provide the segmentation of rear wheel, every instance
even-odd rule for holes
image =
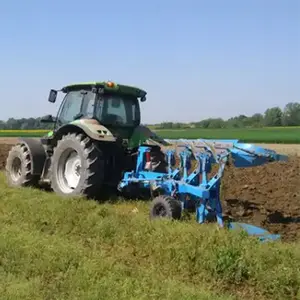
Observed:
[[[152,205],[150,211],[150,217],[151,219],[158,218],[167,218],[179,220],[181,217],[182,210],[182,206],[180,201],[170,196],[159,196],[155,198],[154,198],[152,202]]]
[[[104,174],[104,159],[101,150],[96,148],[95,143],[90,138],[83,134],[74,133],[63,136],[58,142],[52,157],[50,170],[51,186],[54,192],[60,195],[67,196],[78,196],[80,195],[92,198],[99,196],[103,184]]]
[[[32,162],[30,152],[26,144],[20,144],[14,145],[9,152],[6,163],[6,175],[8,182],[9,186],[15,187],[30,186],[36,186],[38,183],[39,176],[33,176],[31,173]]]

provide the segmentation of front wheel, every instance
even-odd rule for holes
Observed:
[[[150,217],[151,219],[160,218],[166,218],[178,220],[181,218],[182,208],[181,202],[178,200],[170,196],[159,196],[155,198],[154,198],[152,202],[152,205],[150,211]]]
[[[93,141],[85,135],[76,133],[72,133],[64,136],[59,140],[52,156],[50,172],[51,182],[51,187],[55,193],[65,196],[85,196],[90,198],[94,198],[98,196],[102,187],[104,176],[104,161],[102,152],[98,149],[96,147]]]

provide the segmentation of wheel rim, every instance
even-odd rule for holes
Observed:
[[[81,176],[80,172],[81,170],[81,160],[78,154],[74,149],[70,148],[68,148],[62,153],[60,158],[58,162],[57,173],[57,183],[61,191],[65,193],[71,193],[78,186]]]
[[[19,157],[15,157],[12,161],[12,163],[10,173],[11,177],[13,181],[17,181],[21,178],[22,174],[22,163],[20,158]]]
[[[166,217],[167,215],[167,211],[163,205],[158,204],[156,205],[155,205],[153,209],[154,213],[155,216],[160,217]]]

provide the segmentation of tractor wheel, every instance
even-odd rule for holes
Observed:
[[[150,217],[151,219],[158,218],[167,218],[179,220],[181,218],[182,206],[180,201],[170,196],[163,196],[161,195],[153,199],[152,204],[150,211]]]
[[[6,162],[6,176],[8,181],[8,185],[14,187],[37,186],[39,178],[39,176],[32,176],[31,171],[32,162],[30,152],[25,144],[20,143],[12,147],[12,148],[9,152]]]
[[[104,161],[102,151],[96,148],[94,142],[86,135],[79,133],[69,133],[61,138],[54,149],[53,155],[51,159],[50,175],[51,187],[55,193],[64,196],[85,196],[89,198],[94,198],[99,196],[104,177]]]

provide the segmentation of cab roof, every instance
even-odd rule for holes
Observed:
[[[98,88],[101,87],[107,92],[112,92],[125,94],[132,95],[138,97],[144,97],[147,93],[143,90],[139,88],[127,85],[118,84],[114,82],[108,81],[109,82],[101,81],[93,81],[91,82],[86,82],[70,84],[66,86],[65,86],[60,90],[65,93],[66,93],[73,90],[86,89],[90,89],[94,87]]]

